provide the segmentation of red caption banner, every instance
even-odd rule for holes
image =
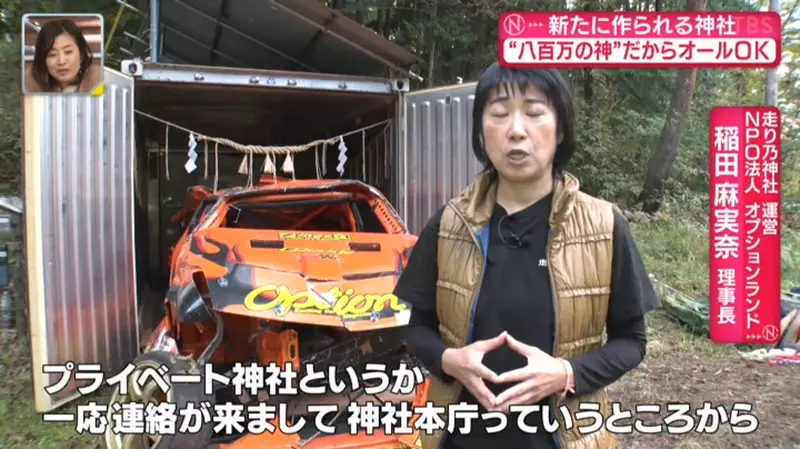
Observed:
[[[595,12],[509,12],[501,15],[498,24],[500,64],[508,67],[611,68],[775,68],[781,62],[781,17],[776,12],[684,12],[662,13]]]
[[[774,107],[717,107],[710,112],[709,145],[710,182],[709,233],[709,265],[710,337],[714,342],[724,344],[773,344],[778,341],[780,324],[781,242],[780,213],[781,209],[780,186],[780,111]]]

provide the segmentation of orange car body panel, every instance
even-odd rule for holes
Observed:
[[[300,324],[329,327],[346,333],[399,327],[407,322],[411,307],[392,295],[396,281],[416,240],[408,231],[387,200],[376,189],[357,182],[332,180],[290,180],[264,175],[257,186],[226,189],[214,192],[205,187],[189,188],[184,208],[172,220],[189,225],[170,253],[170,289],[166,301],[168,315],[152,334],[148,350],[167,333],[181,343],[174,351],[197,357],[207,347],[215,332],[214,322],[190,323],[177,321],[176,291],[191,284],[198,271],[205,277],[208,290],[200,293],[211,297],[213,308],[222,313],[226,334],[222,345],[210,356],[209,363],[233,363],[257,358],[261,364],[298,362],[287,355],[286,345],[297,335],[281,331],[281,326]],[[286,229],[257,229],[226,226],[234,213],[254,203],[271,203],[303,200],[318,201],[320,210],[330,208],[344,231],[302,230],[314,217],[275,207],[276,213],[295,225]],[[418,447],[418,432],[408,435],[389,435],[377,430],[373,433],[321,435],[302,447],[309,449],[338,448],[366,449]],[[278,448],[297,448],[301,441],[299,435],[286,435],[277,430],[272,433],[248,434],[229,444],[221,444],[216,447],[233,449]],[[385,230],[381,232],[360,232],[355,226],[359,219],[353,212],[335,201],[349,199],[365,200]],[[411,397],[415,405],[423,405],[427,399],[428,380]],[[275,324],[267,333],[259,325],[265,321]]]
[[[382,431],[376,430],[372,436],[365,433],[351,435],[338,435],[326,436],[315,439],[303,446],[303,449],[402,449],[420,447],[419,438],[416,431],[413,435],[387,435]],[[219,445],[220,449],[261,449],[265,448],[276,449],[300,449],[300,438],[296,435],[271,434],[251,435],[244,437],[232,444],[225,444]]]

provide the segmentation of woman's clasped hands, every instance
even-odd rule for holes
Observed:
[[[481,405],[489,411],[508,412],[511,405],[527,405],[534,404],[551,395],[563,392],[568,387],[569,377],[568,364],[561,360],[553,357],[538,348],[520,342],[505,332],[491,339],[478,341],[458,349],[448,348],[442,356],[442,370],[455,379],[474,395]],[[503,345],[504,343],[527,359],[527,366],[500,374],[495,373],[483,364],[483,358],[485,354]],[[497,384],[508,383],[517,383],[496,397],[487,386],[486,381]]]

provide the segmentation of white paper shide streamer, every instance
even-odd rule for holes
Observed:
[[[262,171],[265,173],[271,174],[275,174],[276,172],[276,168],[273,159],[273,157],[275,156],[267,154],[265,158],[264,166]]]
[[[191,173],[197,169],[196,161],[198,154],[195,150],[197,143],[193,133],[190,133],[189,138],[189,149],[188,153],[189,160],[186,162],[185,167],[187,173]]]
[[[285,159],[282,167],[282,171],[292,174],[294,180],[294,169],[293,158],[291,154],[288,154]]]
[[[347,160],[348,159],[346,155],[347,149],[343,137],[344,136],[340,137],[340,142],[338,147],[339,151],[338,160],[339,164],[338,164],[336,169],[340,176],[343,176],[344,172],[344,167]]]

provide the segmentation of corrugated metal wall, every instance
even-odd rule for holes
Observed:
[[[103,24],[101,16],[90,16],[86,15],[78,16],[60,15],[58,16],[28,16],[25,31],[25,60],[26,68],[32,64],[37,36],[40,28],[46,23],[53,20],[62,19],[69,19],[75,22],[82,31],[85,38],[91,49],[94,58],[98,60],[102,59],[103,45]]]
[[[399,211],[413,234],[418,234],[432,215],[451,198],[459,193],[472,181],[482,168],[474,156],[471,146],[472,108],[474,98],[475,82],[409,93],[407,97],[405,112],[405,150],[404,159],[398,163],[397,175],[400,180],[405,179],[405,189],[399,189],[406,194],[397,198]]]
[[[58,380],[59,376],[42,374],[41,364],[100,363],[108,375],[115,374],[128,362],[138,355],[139,347],[137,322],[133,216],[132,80],[106,69],[104,97],[72,96],[26,96],[24,100],[26,219],[26,236],[31,329],[34,363],[33,369],[37,410],[44,411],[70,399],[78,386],[73,383],[50,398],[42,389]]]

